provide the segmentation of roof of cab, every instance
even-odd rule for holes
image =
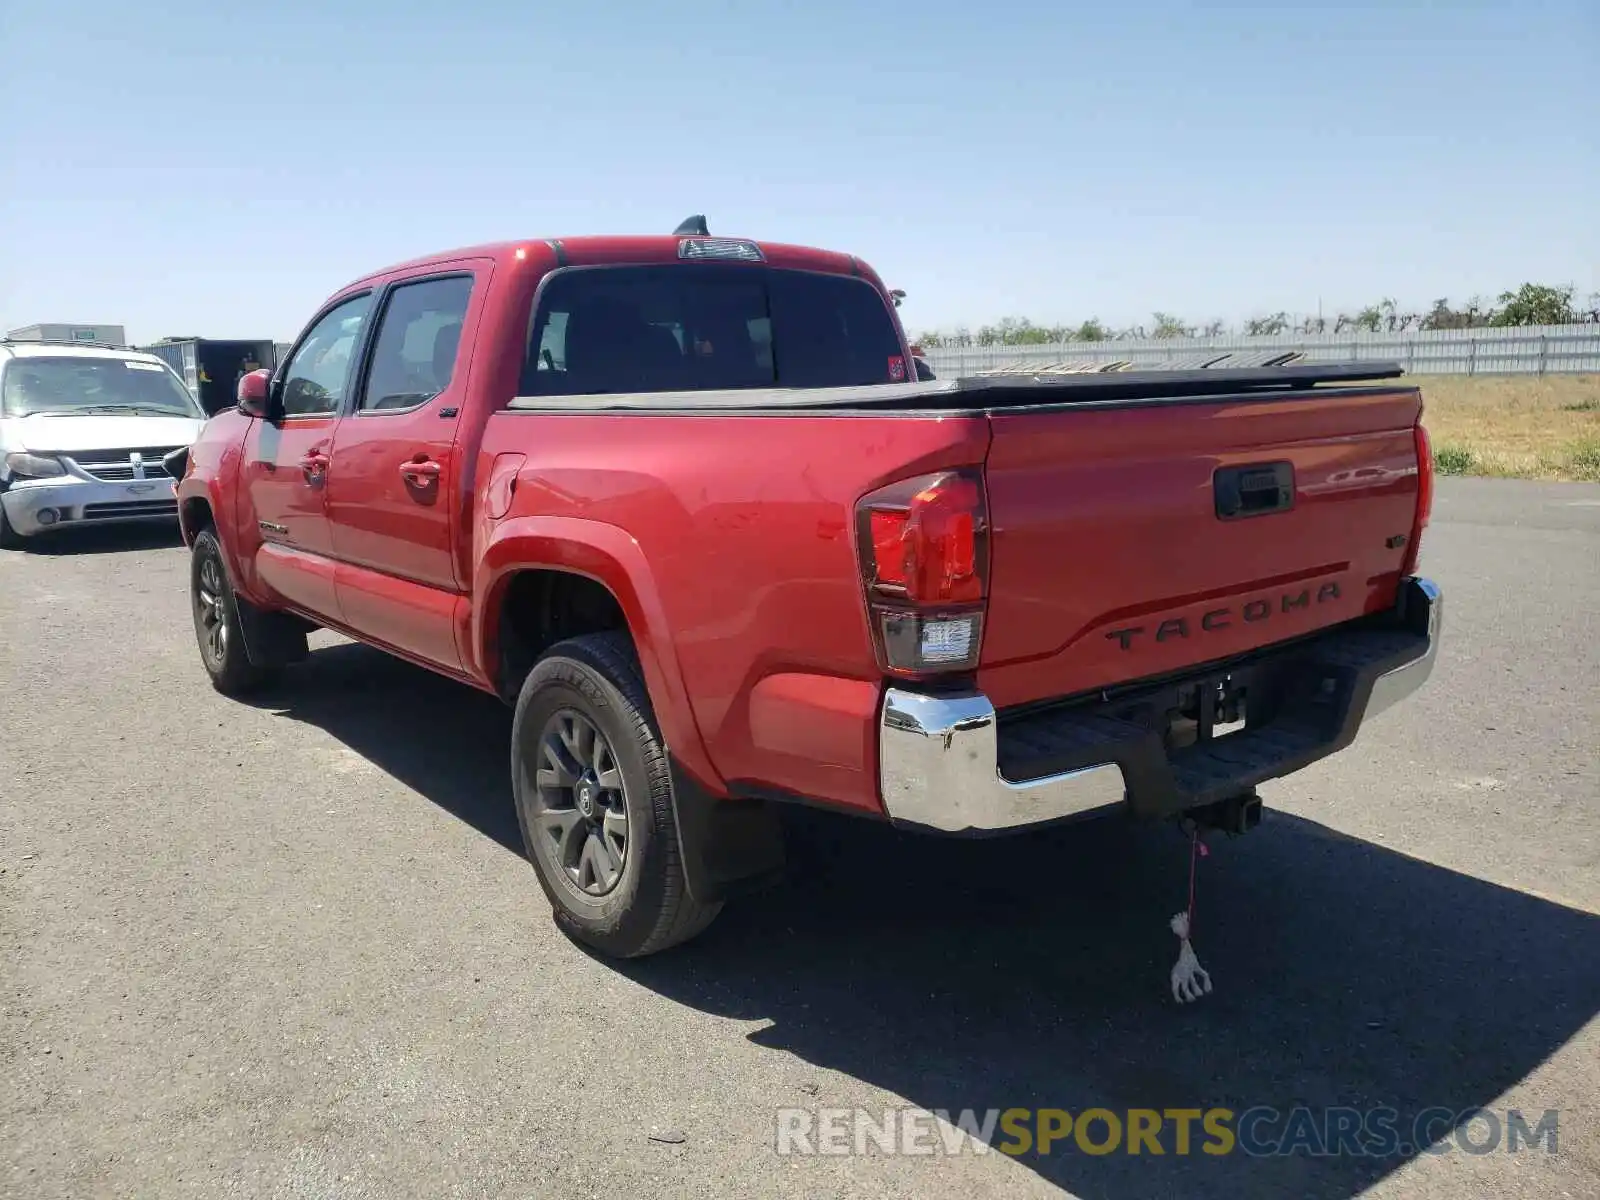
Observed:
[[[553,237],[489,243],[437,252],[388,266],[351,281],[342,291],[383,278],[394,273],[477,258],[510,262],[538,256],[548,268],[560,265],[588,265],[679,261],[678,246],[686,237],[678,235],[587,235],[575,237]],[[881,286],[881,281],[866,263],[850,254],[806,246],[716,235],[711,240],[747,241],[759,247],[767,265],[824,272],[859,274]]]

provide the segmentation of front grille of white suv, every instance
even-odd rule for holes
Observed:
[[[86,451],[70,459],[81,470],[97,479],[109,482],[128,482],[141,478],[158,480],[170,478],[162,463],[162,458],[176,447],[159,448],[136,448],[125,450]],[[134,463],[138,455],[138,466]]]

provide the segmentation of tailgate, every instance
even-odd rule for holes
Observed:
[[[1414,432],[1422,401],[1414,387],[1288,392],[1273,398],[1187,400],[1147,405],[1070,407],[991,412],[992,442],[986,465],[992,558],[979,685],[998,708],[1085,692],[1235,656],[1392,606],[1413,525],[1418,487]]]

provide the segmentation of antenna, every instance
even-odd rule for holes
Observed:
[[[689,217],[679,224],[673,232],[675,236],[710,236],[705,216],[701,213]]]

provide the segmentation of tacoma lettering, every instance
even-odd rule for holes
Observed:
[[[1267,598],[1255,598],[1237,609],[1230,607],[1214,608],[1204,613],[1198,622],[1200,631],[1207,633],[1222,631],[1231,628],[1235,614],[1251,624],[1266,621],[1274,615],[1273,601]],[[1280,594],[1277,607],[1280,614],[1291,614],[1339,599],[1342,593],[1338,583],[1332,581],[1319,585],[1314,596],[1310,588]],[[1156,628],[1154,640],[1159,643],[1191,637],[1189,618],[1180,617],[1163,620]],[[1105,634],[1106,638],[1117,642],[1123,651],[1132,650],[1135,642],[1149,627],[1141,625],[1113,629]]]

